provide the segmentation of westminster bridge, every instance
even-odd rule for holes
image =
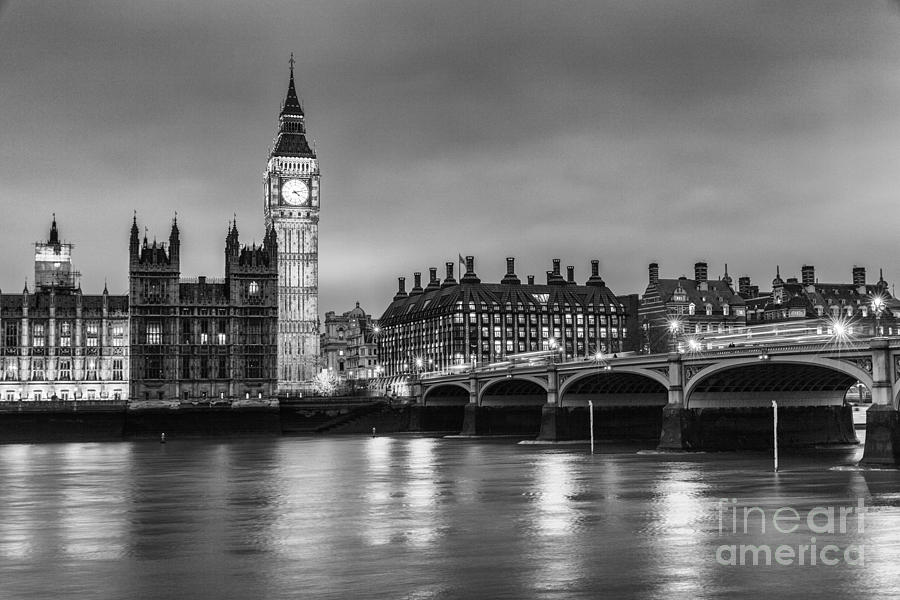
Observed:
[[[900,338],[873,338],[866,340],[828,344],[787,343],[779,345],[728,348],[699,352],[604,357],[600,360],[565,362],[550,360],[540,363],[503,363],[444,374],[424,373],[413,381],[412,392],[418,402],[423,429],[432,414],[462,411],[462,435],[535,434],[540,441],[584,440],[590,436],[589,406],[594,418],[594,433],[601,439],[658,438],[659,449],[686,450],[756,448],[771,448],[773,431],[772,402],[777,402],[779,417],[779,443],[788,446],[857,443],[851,408],[844,400],[849,389],[862,383],[871,393],[873,405],[867,413],[865,464],[896,464],[900,448],[897,401],[900,396]]]

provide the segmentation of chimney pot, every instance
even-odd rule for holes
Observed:
[[[659,267],[658,263],[649,263],[649,285],[657,285],[659,280]]]
[[[695,263],[695,280],[697,283],[706,282],[708,279],[708,266],[706,262],[700,262]]]

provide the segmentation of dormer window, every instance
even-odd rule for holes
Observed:
[[[695,310],[696,308],[694,303],[690,303],[689,306],[689,315],[695,315]]]
[[[728,316],[729,314],[729,305],[726,303],[722,305],[723,311],[723,315]]]
[[[712,314],[712,305],[710,304],[706,304],[705,309],[706,314],[707,316],[711,316]]]

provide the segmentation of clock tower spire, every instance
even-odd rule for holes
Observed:
[[[282,105],[264,177],[264,208],[266,231],[273,230],[277,241],[278,265],[278,370],[279,390],[283,392],[299,391],[317,374],[319,359],[318,270],[319,170],[317,158],[306,137],[305,113],[296,91],[294,76],[294,59],[291,53],[288,89]]]

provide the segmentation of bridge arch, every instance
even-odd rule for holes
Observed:
[[[559,390],[559,406],[586,406],[589,399],[598,403],[612,405],[663,405],[667,404],[669,380],[667,376],[661,372],[629,366],[617,366],[608,371],[594,369],[579,373],[565,380]]]
[[[424,389],[423,393],[422,402],[423,406],[448,406],[463,405],[469,403],[470,393],[469,386],[461,382],[448,382],[430,386]]]
[[[500,378],[487,382],[481,389],[478,396],[478,406],[521,406],[544,405],[547,400],[547,382],[537,377],[522,375],[518,376]]]
[[[872,376],[866,370],[844,361],[818,356],[789,356],[781,357],[776,355],[762,362],[756,357],[747,357],[725,360],[703,368],[685,382],[684,396],[686,408],[707,408],[762,407],[771,406],[771,400],[777,400],[782,406],[838,406],[843,404],[845,394],[853,383],[859,381],[872,389]]]

